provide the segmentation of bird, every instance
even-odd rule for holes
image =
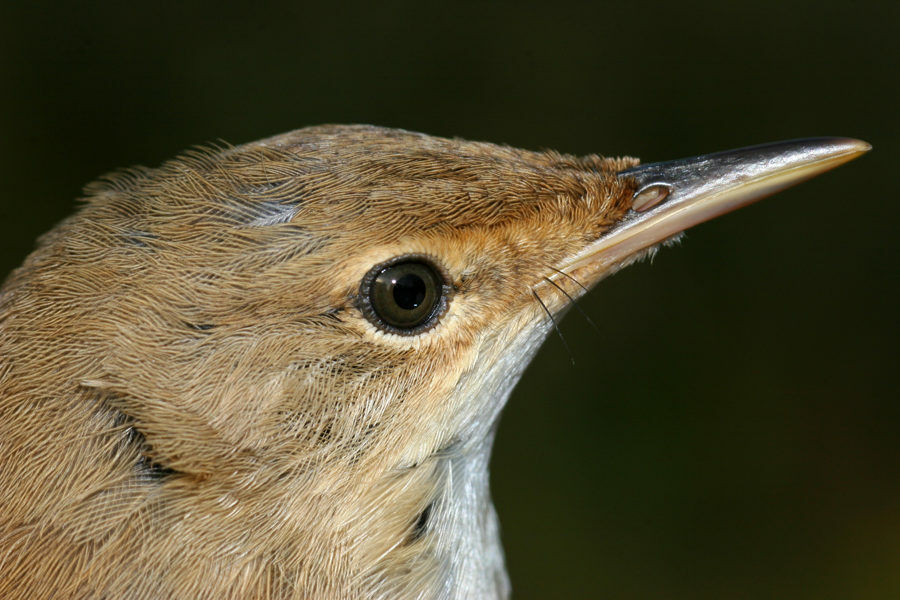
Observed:
[[[194,148],[156,168],[128,168],[89,184],[79,210],[38,239],[37,247],[0,288],[0,597],[103,599],[490,599],[510,596],[496,513],[490,500],[488,464],[499,413],[528,363],[565,311],[602,279],[677,239],[685,229],[856,158],[871,146],[851,138],[809,138],[644,165],[632,158],[579,157],[364,125],[312,126],[239,146],[220,144]]]

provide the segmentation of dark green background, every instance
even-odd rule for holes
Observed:
[[[119,2],[83,4],[5,2],[0,12],[0,257],[4,274],[23,260],[35,237],[70,212],[83,184],[109,170],[138,163],[154,165],[193,144],[219,139],[240,143],[314,123],[365,122],[460,137],[578,153],[632,154],[651,161],[781,139],[814,135],[848,135],[874,144],[872,154],[802,186],[691,231],[683,245],[605,281],[583,304],[602,332],[597,334],[574,312],[561,326],[577,362],[573,368],[558,338],[550,339],[511,400],[500,430],[493,463],[493,482],[516,598],[900,599],[900,405],[897,392],[898,104],[900,3],[764,1],[687,3],[663,1],[574,4],[371,4],[330,9],[300,2],[246,6],[186,3],[150,10]]]

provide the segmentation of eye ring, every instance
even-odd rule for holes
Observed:
[[[360,284],[358,300],[359,309],[367,319],[382,331],[403,336],[416,336],[434,327],[440,318],[447,310],[453,289],[445,270],[430,257],[422,254],[407,254],[395,257],[376,265],[365,275]]]

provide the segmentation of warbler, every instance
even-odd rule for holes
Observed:
[[[634,159],[535,152],[369,126],[318,126],[235,147],[223,145],[191,150],[159,167],[126,169],[87,186],[84,206],[46,235],[0,290],[0,597],[106,599],[454,599],[505,598],[511,593],[487,480],[489,456],[499,414],[522,372],[563,311],[596,283],[694,225],[856,157],[870,149],[867,143],[845,138],[813,138],[642,166]]]

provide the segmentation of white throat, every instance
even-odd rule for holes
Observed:
[[[457,443],[448,449],[442,464],[444,471],[440,491],[431,508],[428,527],[431,535],[435,536],[435,551],[440,567],[439,586],[434,597],[444,600],[495,599],[509,598],[510,584],[505,568],[497,515],[490,498],[489,479],[489,460],[499,415],[514,387],[551,328],[550,323],[542,323],[535,326],[523,327],[515,338],[489,342],[484,349],[485,356],[500,358],[487,372],[481,369],[477,380],[473,376],[460,381],[457,390],[470,404],[479,407],[461,429]],[[504,345],[499,352],[496,344]]]

